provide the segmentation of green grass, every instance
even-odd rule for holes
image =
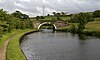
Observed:
[[[70,17],[60,17],[62,20],[67,21],[65,20],[70,21]]]
[[[17,33],[16,29],[15,31],[10,32],[12,33],[7,33],[1,36],[3,37],[0,39],[0,47],[1,49],[5,41],[9,38],[10,38]]]
[[[7,49],[7,60],[25,60],[25,57],[21,51],[19,40],[19,39],[24,33],[28,32],[33,31],[32,29],[29,29],[25,30],[20,30],[16,32],[18,33],[14,35],[12,39],[9,43]],[[36,31],[35,29],[34,31]]]
[[[67,25],[69,26],[58,28],[60,29],[56,29],[56,31],[63,31],[68,32],[70,30],[71,26],[72,25]]]
[[[90,22],[86,25],[86,29],[84,29],[84,33],[87,35],[92,35],[98,37],[100,37],[100,21],[93,21],[95,22]]]
[[[95,22],[90,22],[86,25],[86,29],[84,30],[89,30],[100,31],[100,21],[93,21]]]
[[[67,23],[69,24],[65,27],[62,27],[56,30],[59,31],[65,31],[69,32],[72,26],[73,25],[77,26],[79,24],[77,23]]]
[[[93,19],[95,19],[95,21],[100,21],[100,17],[98,17]]]

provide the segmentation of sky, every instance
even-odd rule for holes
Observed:
[[[52,14],[52,12],[64,12],[71,13],[86,12],[98,10],[100,9],[100,0],[0,0],[0,9],[3,9],[9,12],[10,13],[11,13],[17,10],[21,11],[21,12],[26,14],[30,16],[30,17],[34,16],[33,17],[38,15],[40,15],[38,16],[43,15],[43,5],[44,7],[44,13],[45,15],[50,14]]]

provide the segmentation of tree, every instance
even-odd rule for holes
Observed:
[[[1,26],[2,22],[0,20],[0,38],[1,38],[3,31],[3,27]]]
[[[60,16],[62,14],[58,13],[56,14]]]
[[[79,20],[78,31],[79,34],[82,34],[84,29],[85,29],[85,25],[89,22],[88,21],[91,17],[90,18],[88,13],[80,13],[79,15],[78,13],[77,19]]]
[[[70,18],[72,23],[79,23],[78,14],[74,14],[73,16],[72,14]]]
[[[19,11],[14,11],[16,12],[12,13],[13,16],[18,18],[22,18],[22,13]]]
[[[56,12],[53,12],[53,15],[56,16]]]
[[[71,18],[70,16],[71,22],[76,23],[80,23],[80,19],[78,18],[79,16],[79,14],[71,14]],[[89,13],[83,13],[87,16],[85,17],[87,20],[87,22],[94,21],[93,15]],[[81,13],[80,12],[80,14],[81,14]]]
[[[29,19],[29,16],[20,12],[21,11],[14,11],[16,12],[12,13],[13,16],[21,19]]]
[[[93,12],[94,17],[100,17],[100,10],[97,10]]]
[[[29,16],[25,14],[22,14],[21,18],[24,19],[29,19]]]
[[[7,12],[2,9],[0,9],[0,20],[3,21],[8,19],[6,17],[7,13]]]
[[[36,20],[38,21],[40,17],[38,16],[36,16]]]
[[[50,14],[47,14],[47,16],[50,16]]]
[[[60,20],[61,19],[60,16],[62,14],[58,13],[55,15],[57,16],[57,20]]]
[[[77,32],[80,34],[82,34],[84,29],[85,29],[85,25],[90,21],[94,20],[92,15],[88,13],[81,13],[73,15],[72,15],[71,19],[73,23],[74,22],[77,23],[75,22],[79,23],[77,31],[78,30]]]
[[[5,33],[9,33],[14,29],[20,29],[31,28],[31,24],[30,20],[26,20],[30,17],[28,15],[24,14],[19,11],[15,11],[14,13],[10,14],[9,14],[5,11],[2,9],[0,9],[0,36]]]
[[[44,16],[40,16],[41,20],[42,19],[46,18]]]
[[[61,12],[61,15],[67,15],[63,12]]]

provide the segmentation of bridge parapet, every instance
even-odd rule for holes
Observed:
[[[50,24],[54,26],[56,30],[57,29],[58,29],[62,27],[66,26],[66,22],[64,21],[57,21],[53,23],[49,22],[44,22],[42,23],[38,21],[34,21],[36,22],[33,22],[33,27],[39,29],[42,25],[46,24]]]
[[[60,28],[66,26],[66,22],[64,21],[58,21],[54,23],[57,27],[58,28]]]

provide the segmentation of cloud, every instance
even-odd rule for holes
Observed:
[[[27,9],[27,7],[25,5],[18,3],[15,2],[14,4],[18,7]]]
[[[31,0],[20,0],[18,1],[25,2],[31,2]]]
[[[8,13],[11,13],[15,11],[15,10],[19,10],[24,13],[28,14],[29,16],[33,16],[42,15],[43,11],[43,4],[45,8],[45,15],[49,13],[50,15],[53,11],[60,12],[61,11],[62,13],[62,11],[70,13],[74,13],[88,11],[92,11],[100,9],[99,5],[100,7],[100,0],[9,0],[11,1],[7,0],[0,0],[0,10],[2,8],[8,11],[10,12]]]
[[[58,0],[58,2],[61,2],[61,0]]]

